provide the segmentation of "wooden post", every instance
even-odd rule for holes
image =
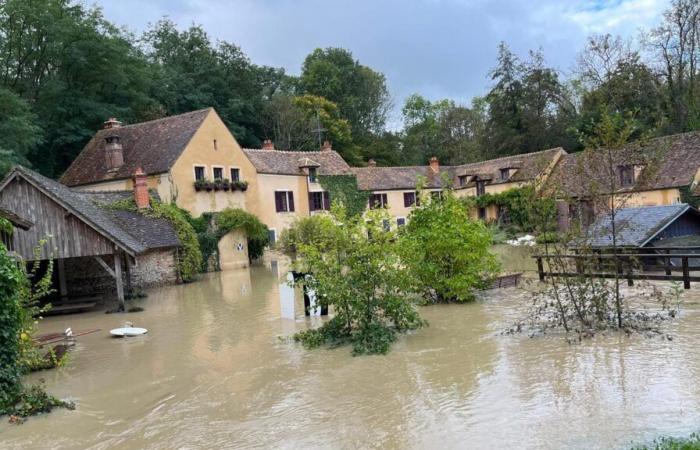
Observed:
[[[670,256],[668,256],[664,258],[665,262],[665,274],[668,276],[672,275],[671,274],[671,260]],[[670,249],[666,249],[665,253],[668,255],[670,255]]]
[[[121,310],[125,312],[125,300],[123,284],[122,276],[121,255],[119,251],[115,251],[114,256],[114,276],[116,283],[117,291],[117,295],[120,305]]]
[[[62,300],[66,300],[68,295],[67,290],[65,271],[64,259],[57,259],[57,265],[59,284],[59,290],[60,296]]]
[[[129,255],[125,255],[126,268],[125,272],[126,280],[126,293],[127,297],[132,298],[133,294],[132,282],[131,277],[131,259]]]
[[[684,289],[690,289],[689,269],[688,258],[689,257],[685,256],[683,258],[682,256],[682,261],[683,277]]]
[[[632,275],[633,269],[633,261],[632,257],[628,257],[627,260],[628,264],[627,265],[627,285],[631,287],[634,285],[633,279],[631,275]]]
[[[542,259],[539,255],[537,258],[537,265],[538,269],[539,279],[540,282],[544,282],[545,280],[543,265]]]

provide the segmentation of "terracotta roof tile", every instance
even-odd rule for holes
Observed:
[[[340,155],[335,151],[291,151],[256,149],[242,149],[256,169],[258,173],[288,175],[299,175],[303,174],[301,167],[310,165],[317,166],[319,175],[339,175],[351,173],[350,167]]]
[[[130,178],[137,167],[141,167],[147,174],[156,174],[166,172],[170,169],[179,157],[212,108],[209,108],[169,117],[115,128],[99,130],[88,143],[62,176],[60,182],[69,186],[75,186],[105,181]],[[105,151],[105,138],[109,135],[118,135],[123,148],[124,164],[114,172],[107,171]]]

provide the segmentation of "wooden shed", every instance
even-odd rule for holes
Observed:
[[[116,296],[122,305],[125,298],[125,289],[130,289],[135,266],[140,271],[154,269],[147,267],[138,267],[141,261],[151,265],[153,251],[164,252],[173,260],[169,267],[176,267],[176,251],[179,241],[170,223],[162,219],[151,218],[137,212],[112,210],[106,205],[111,201],[131,196],[134,192],[94,193],[77,191],[23,167],[15,167],[0,185],[0,207],[7,213],[22,219],[28,227],[20,227],[9,237],[8,246],[21,258],[28,261],[55,260],[58,278],[58,289],[62,298],[68,297],[69,291],[66,280],[68,265],[82,272],[96,267],[111,278],[116,289]]]

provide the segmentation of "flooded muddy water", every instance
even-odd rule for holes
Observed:
[[[76,411],[60,411],[30,419],[20,427],[0,423],[0,447],[21,449],[48,448],[132,449],[221,448],[578,448],[622,448],[663,435],[684,435],[700,428],[700,309],[694,301],[700,298],[700,285],[687,298],[681,319],[667,328],[674,340],[612,334],[571,346],[560,337],[501,336],[500,331],[522,315],[530,301],[526,292],[516,289],[492,291],[473,304],[424,307],[420,310],[431,326],[400,338],[387,356],[351,357],[349,348],[306,350],[285,338],[321,319],[304,317],[302,300],[280,302],[280,284],[284,278],[282,267],[270,266],[209,274],[197,283],[151,290],[147,299],[137,301],[146,311],[124,315],[95,313],[47,318],[41,325],[42,332],[101,328],[102,332],[80,337],[66,368],[40,374],[53,394],[76,401]],[[150,330],[145,337],[111,340],[107,330],[123,325],[125,319]]]

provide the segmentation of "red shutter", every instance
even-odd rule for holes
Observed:
[[[330,210],[330,197],[329,192],[325,192],[321,195],[323,195],[323,208],[326,210]]]
[[[313,192],[309,192],[308,196],[309,206],[309,210],[311,211],[315,211],[314,198],[314,194]]]
[[[294,205],[293,192],[289,191],[291,192],[286,193],[288,196],[288,211],[291,212],[295,211]]]
[[[282,212],[283,210],[282,195],[286,194],[283,192],[275,192],[275,198],[276,212]]]

